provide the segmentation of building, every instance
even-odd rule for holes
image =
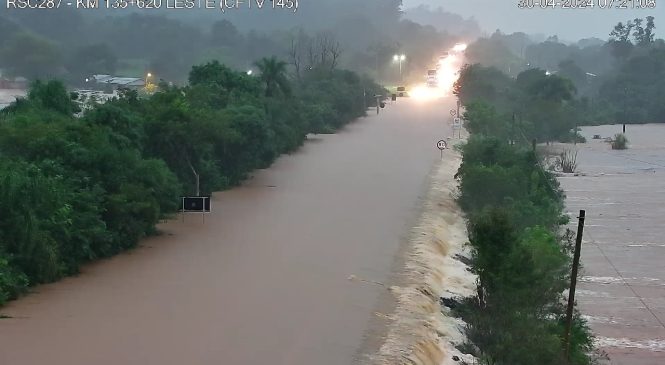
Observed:
[[[137,89],[145,87],[145,80],[140,78],[124,77],[118,77],[110,75],[98,74],[100,75],[93,75],[91,81],[104,85],[108,85],[114,90],[125,88],[130,89]]]

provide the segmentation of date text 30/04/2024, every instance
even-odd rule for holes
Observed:
[[[517,4],[518,8],[523,9],[608,9],[655,9],[657,4],[657,0],[519,0]]]
[[[243,8],[252,9],[276,9],[289,10],[296,12],[299,4],[299,0],[6,0],[6,9],[12,10],[29,9],[56,9],[62,7],[74,7],[78,9],[96,9],[100,8],[113,9],[131,9],[131,8],[148,10],[153,9],[217,9],[223,12],[230,10],[238,10]]]

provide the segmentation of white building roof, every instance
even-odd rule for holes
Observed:
[[[93,75],[93,78],[96,82],[101,83],[117,85],[126,86],[141,86],[145,85],[145,81],[141,78],[129,77],[118,77],[102,74],[97,75]]]

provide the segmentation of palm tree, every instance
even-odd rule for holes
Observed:
[[[284,95],[290,95],[290,89],[289,82],[286,76],[287,63],[279,60],[274,56],[270,58],[263,58],[255,63],[255,66],[260,70],[260,78],[265,84],[265,94],[267,97],[271,97],[275,95],[277,91],[281,91]]]

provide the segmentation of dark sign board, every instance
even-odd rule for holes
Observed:
[[[182,205],[181,212],[211,212],[211,196],[193,196],[191,197],[182,197]]]

